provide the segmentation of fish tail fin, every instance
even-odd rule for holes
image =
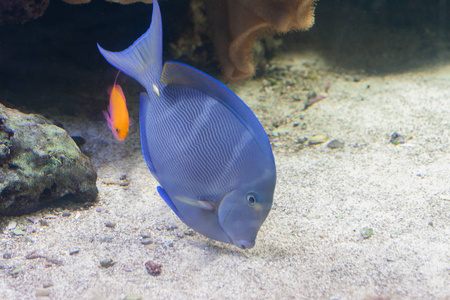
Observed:
[[[154,78],[160,78],[162,70],[162,33],[161,16],[158,2],[154,0],[151,26],[147,31],[128,48],[120,52],[115,52],[107,51],[97,44],[99,51],[109,63],[124,73],[132,77],[145,87],[149,80],[154,82]]]

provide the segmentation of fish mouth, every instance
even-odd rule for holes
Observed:
[[[236,242],[233,244],[242,249],[250,249],[254,247],[255,243],[255,241],[240,240]]]
[[[250,249],[254,247],[255,243],[255,241],[251,241],[243,240],[234,241],[229,235],[222,227],[222,229],[232,243],[236,246],[241,249]],[[233,209],[230,209],[227,214],[223,223],[223,226],[226,222],[226,221],[232,210]]]

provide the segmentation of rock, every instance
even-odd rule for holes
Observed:
[[[17,222],[15,221],[10,221],[7,226],[6,229],[8,230],[12,230],[16,228],[17,224]]]
[[[148,245],[153,243],[153,239],[148,237],[146,238],[144,238],[139,242],[144,245]]]
[[[101,267],[106,268],[108,268],[114,265],[117,262],[115,262],[110,258],[103,258],[105,259],[101,259],[100,262]]]
[[[362,228],[361,228],[360,232],[363,239],[367,239],[370,238],[373,234],[373,229],[369,227],[364,227]]]
[[[0,25],[7,23],[20,23],[22,24],[26,22],[37,18],[41,16],[49,5],[50,0],[0,0]]]
[[[59,198],[67,196],[81,201],[95,201],[98,191],[96,185],[97,175],[89,159],[83,155],[66,131],[56,126],[40,115],[24,114],[16,110],[10,109],[0,104],[0,146],[2,150],[0,154],[0,215],[17,215],[29,213]]]
[[[328,139],[329,138],[325,135],[317,134],[318,135],[314,135],[308,140],[309,145],[314,145],[323,143],[327,141]]]
[[[106,221],[105,224],[106,227],[110,228],[114,228],[116,225],[116,223],[112,221]]]
[[[333,149],[343,148],[344,146],[344,142],[341,141],[337,139],[333,139],[335,140],[330,141],[327,145],[328,148]]]
[[[149,274],[153,276],[159,276],[161,273],[161,269],[162,265],[154,262],[152,261],[147,261],[145,264],[146,269]]]

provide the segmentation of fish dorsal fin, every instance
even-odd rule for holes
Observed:
[[[112,91],[114,87],[114,85],[110,85],[109,87],[108,85],[107,91],[108,95],[111,95]]]
[[[204,73],[194,68],[180,63],[172,62],[166,62],[161,76],[161,83],[168,85],[176,85],[195,89],[215,99],[226,107],[238,118],[251,134],[261,150],[269,155],[273,156],[270,143],[262,125],[247,105],[236,95],[224,85],[215,79]]]

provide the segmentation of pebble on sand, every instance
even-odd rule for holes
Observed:
[[[106,268],[108,268],[114,265],[117,262],[115,262],[110,258],[103,258],[105,259],[101,259],[100,262],[101,267]]]
[[[109,228],[114,228],[116,225],[116,223],[112,221],[107,221],[106,223],[105,221],[105,226]]]
[[[314,145],[323,143],[327,141],[328,139],[329,138],[325,135],[319,134],[315,135],[314,135],[309,139],[308,144],[310,145]]]
[[[373,234],[373,229],[369,227],[363,227],[364,228],[361,228],[360,232],[362,237],[364,238],[362,239],[367,239],[371,237]]]
[[[145,266],[147,270],[148,273],[153,276],[157,276],[161,274],[161,269],[162,265],[160,264],[158,264],[152,261],[147,261],[145,264]]]
[[[330,141],[327,145],[328,148],[333,149],[343,148],[344,144],[345,143],[337,139],[333,139],[335,140]]]

